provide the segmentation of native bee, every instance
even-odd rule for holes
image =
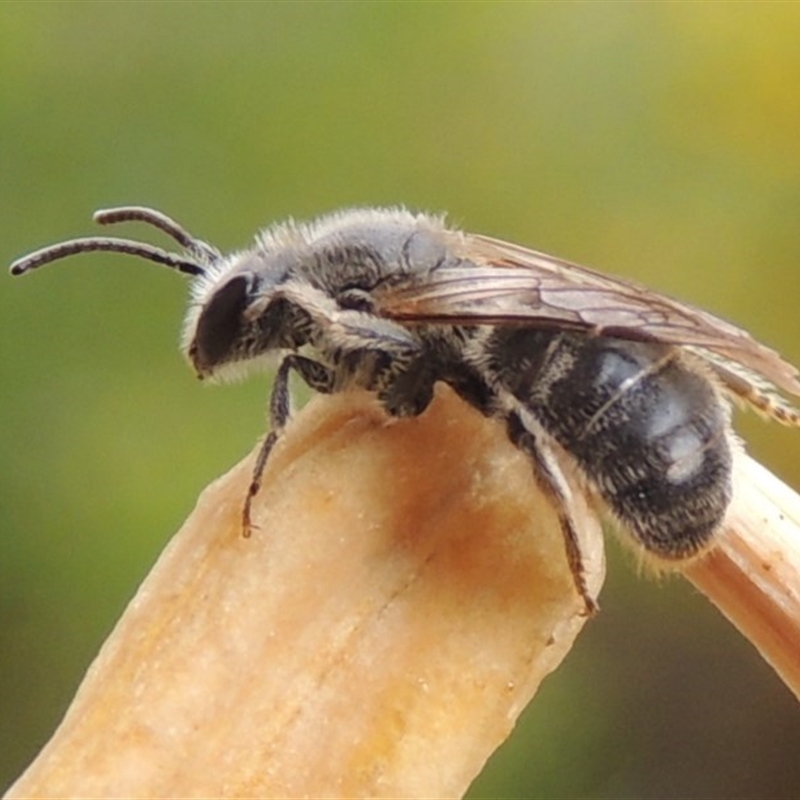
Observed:
[[[636,285],[517,245],[448,228],[443,218],[397,208],[348,210],[323,216],[309,224],[281,223],[260,232],[250,248],[227,255],[189,233],[165,214],[140,206],[98,211],[93,218],[100,224],[139,221],[161,229],[183,248],[181,255],[135,240],[96,236],[62,242],[19,259],[10,268],[15,276],[73,254],[97,250],[131,254],[173,268],[194,277],[181,348],[201,379],[238,375],[282,351],[269,403],[270,430],[261,447],[243,509],[244,531],[250,532],[250,509],[271,450],[289,421],[289,373],[294,370],[312,389],[326,394],[357,387],[372,391],[390,416],[420,415],[431,401],[436,382],[448,383],[471,407],[503,423],[511,440],[530,458],[536,479],[556,505],[576,588],[591,611],[595,606],[587,591],[576,534],[566,501],[568,490],[555,450],[565,452],[618,521],[646,551],[666,561],[691,558],[709,547],[731,499],[731,398],[783,423],[800,426],[800,412],[779,394],[800,395],[796,369],[742,330],[707,313]]]

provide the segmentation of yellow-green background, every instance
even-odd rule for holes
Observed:
[[[91,232],[91,210],[120,202],[159,206],[223,249],[245,245],[256,228],[278,217],[311,215],[345,205],[389,203],[449,212],[456,223],[638,279],[736,320],[800,362],[800,4],[783,4],[89,3],[0,3],[0,263],[59,238]],[[202,388],[182,362],[175,345],[185,302],[185,281],[165,270],[124,258],[94,255],[57,265],[24,279],[0,278],[0,789],[8,785],[47,740],[103,639],[202,487],[246,453],[262,431],[267,378],[232,387]],[[800,792],[800,707],[767,666],[715,610],[680,580],[658,583],[637,578],[634,559],[613,542],[602,611],[473,788],[473,797],[797,797]],[[745,417],[739,425],[755,454],[791,483],[800,487],[800,434]]]

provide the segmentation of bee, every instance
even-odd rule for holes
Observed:
[[[102,225],[137,221],[151,225],[174,239],[183,251],[177,254],[140,241],[101,236],[73,239],[31,253],[12,264],[11,274],[19,275],[68,256],[91,251],[125,252],[192,276],[190,305],[183,330],[182,350],[201,379],[236,377],[282,353],[269,401],[270,430],[260,448],[242,511],[243,530],[250,534],[252,509],[270,453],[290,421],[289,375],[294,371],[317,393],[334,393],[357,387],[372,392],[390,417],[418,416],[428,407],[438,381],[449,385],[467,404],[504,425],[510,439],[530,460],[535,478],[556,509],[575,586],[590,614],[597,608],[587,589],[576,530],[568,508],[569,487],[562,463],[564,454],[614,518],[646,552],[667,563],[691,559],[710,548],[731,500],[731,399],[787,425],[800,426],[800,413],[782,394],[800,396],[796,369],[742,330],[710,314],[625,281],[512,243],[448,228],[444,218],[398,208],[345,210],[302,225],[291,220],[262,230],[249,248],[228,255],[194,236],[169,217],[153,209],[131,206],[98,211],[93,220]]]

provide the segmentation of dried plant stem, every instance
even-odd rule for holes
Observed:
[[[738,455],[734,471],[734,499],[726,519],[725,529],[713,551],[684,570],[688,579],[716,604],[720,609],[757,648],[766,661],[771,664],[794,694],[800,699],[800,496],[755,461],[744,455]]]
[[[6,796],[89,797],[429,797],[460,796],[507,734],[545,676],[560,663],[585,621],[553,510],[536,489],[528,461],[509,444],[501,426],[481,418],[448,391],[440,391],[430,409],[418,419],[389,423],[368,395],[320,397],[294,421],[274,453],[253,510],[258,529],[248,540],[241,536],[241,509],[252,466],[252,456],[207,488],[190,517],[162,555],[94,662],[57,733]],[[596,521],[579,495],[574,502],[591,592],[597,594],[603,577],[602,543]]]

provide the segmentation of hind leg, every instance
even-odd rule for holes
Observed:
[[[532,463],[535,480],[541,489],[550,500],[557,513],[566,551],[567,558],[577,592],[584,601],[586,616],[593,616],[600,608],[595,599],[590,596],[586,581],[586,574],[575,524],[568,510],[567,498],[566,479],[551,450],[544,441],[537,441],[537,437],[525,425],[517,412],[513,411],[506,416],[507,432],[512,443],[528,456]]]

